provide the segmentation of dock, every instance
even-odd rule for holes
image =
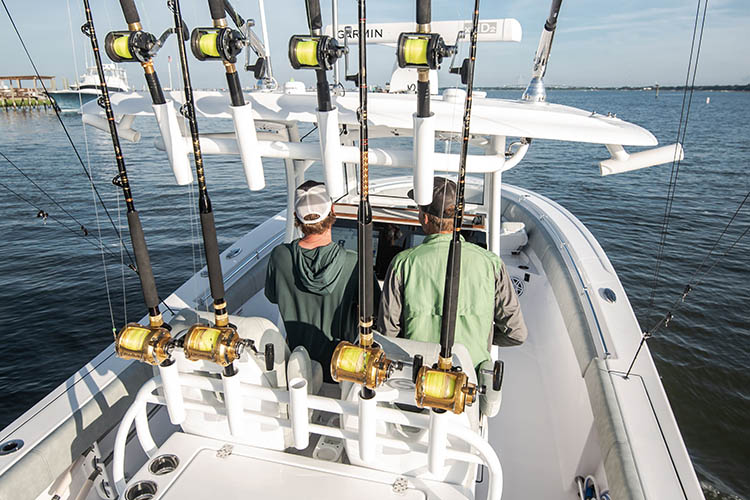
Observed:
[[[8,76],[0,76],[0,108],[7,110],[21,110],[43,108],[45,109],[52,106],[52,102],[43,89],[55,90],[55,76],[21,75],[10,75]]]

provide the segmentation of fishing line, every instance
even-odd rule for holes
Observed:
[[[711,248],[685,287],[680,297],[676,299],[669,308],[666,314],[649,330],[643,332],[641,340],[631,363],[624,377],[628,377],[640,352],[642,347],[646,340],[654,335],[662,327],[667,327],[673,318],[675,313],[681,308],[689,294],[702,283],[705,277],[732,251],[739,241],[743,239],[750,231],[750,225],[740,234],[723,254],[715,259],[709,268],[702,273],[700,272],[708,259],[718,245],[724,235],[732,224],[750,196],[749,190],[720,235],[716,240]],[[697,276],[698,280],[693,283]]]
[[[45,211],[33,202],[28,199],[17,192],[4,183],[0,182],[0,186],[4,188],[12,194],[32,207],[37,210],[37,214],[41,213],[45,214],[45,218],[53,220],[78,237],[81,237],[85,241],[98,249],[102,247],[114,257],[118,257],[111,250],[103,245],[100,240],[95,237],[97,236],[91,235],[94,239],[98,241],[100,245],[84,237],[79,231],[72,228],[57,218]]]
[[[92,187],[98,200],[108,217],[113,229],[117,232],[120,244],[125,245],[119,232],[90,174],[86,169],[84,162],[71,136],[66,127],[56,106],[52,107],[59,122],[63,129],[68,140],[71,145],[80,164]],[[40,81],[43,90],[48,96],[48,91],[32,58],[9,10],[6,4],[5,0],[0,0],[26,54],[32,66],[37,77]],[[125,250],[130,258],[131,262],[133,261],[129,251],[126,246]]]
[[[85,237],[88,233],[88,231],[84,224],[69,212],[62,206],[40,186],[31,178],[19,167],[4,154],[5,153],[0,152],[0,156],[4,159],[9,163],[30,182],[44,195],[67,215],[76,222],[83,232]]]
[[[701,47],[706,16],[708,0],[704,0],[703,15],[695,60],[693,64],[693,57],[696,47],[696,35],[700,14],[701,0],[698,0],[692,37],[690,54],[683,96],[680,119],[678,125],[677,138],[676,142],[684,144],[689,117],[690,107],[692,100],[699,56]],[[647,314],[649,316],[653,307],[656,290],[658,283],[671,216],[672,208],[677,186],[677,180],[681,163],[680,157],[675,157],[672,163],[664,216],[661,230],[659,247]],[[693,72],[692,79],[692,84],[690,84],[691,67]]]

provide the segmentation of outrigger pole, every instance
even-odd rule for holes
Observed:
[[[534,59],[534,64],[532,78],[522,96],[522,99],[533,102],[541,102],[546,100],[546,92],[543,81],[551,50],[559,12],[561,6],[562,0],[553,0],[548,18],[545,22]]]
[[[158,306],[160,302],[146,242],[138,212],[135,208],[126,168],[119,140],[115,118],[112,108],[108,89],[103,69],[99,47],[92,16],[88,0],[84,0],[86,23],[82,26],[81,30],[90,40],[100,82],[101,92],[101,99],[99,103],[105,110],[108,122],[116,159],[118,174],[112,182],[122,188],[127,210],[128,225],[135,256],[137,270],[145,303],[148,310],[150,327],[157,329],[164,325],[163,318]]]

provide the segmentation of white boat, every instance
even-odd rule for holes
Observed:
[[[530,338],[520,347],[492,350],[492,358],[505,361],[501,407],[495,416],[476,403],[459,415],[417,408],[410,361],[419,353],[427,365],[436,361],[439,345],[377,336],[389,360],[403,362],[368,404],[355,384],[319,384],[304,360],[290,356],[278,308],[264,297],[263,284],[269,254],[275,246],[296,237],[291,219],[294,190],[313,161],[323,162],[328,188],[336,194],[337,224],[332,238],[348,248],[356,248],[358,99],[354,92],[335,97],[336,118],[316,112],[316,95],[297,82],[277,91],[245,93],[246,108],[233,109],[225,92],[195,92],[198,120],[225,120],[228,132],[201,135],[202,153],[239,156],[252,190],[265,188],[261,158],[284,159],[287,177],[287,208],[232,244],[220,257],[231,323],[258,347],[273,346],[274,359],[246,351],[235,363],[240,377],[223,377],[220,365],[205,361],[187,361],[181,349],[173,351],[174,365],[157,367],[117,358],[112,345],[10,425],[0,435],[0,499],[169,499],[312,498],[509,499],[524,498],[703,499],[703,494],[647,345],[629,368],[643,334],[614,268],[592,234],[567,209],[532,191],[502,183],[502,173],[520,163],[535,138],[603,144],[611,157],[599,163],[602,176],[663,163],[683,154],[678,144],[628,155],[624,147],[653,147],[658,142],[649,131],[620,119],[542,101],[475,98],[470,141],[484,153],[470,155],[465,236],[501,256],[509,270],[527,322]],[[454,139],[462,128],[463,90],[453,89],[431,96],[433,137],[419,135],[425,130],[411,115],[417,104],[415,95],[381,93],[369,95],[370,163],[373,169],[411,168],[414,176],[393,175],[370,182],[376,235],[395,225],[401,230],[403,247],[417,244],[423,237],[407,190],[431,182],[434,172],[456,172],[459,160],[457,153],[437,153],[436,142]],[[153,105],[147,93],[131,92],[111,96],[121,137],[138,141],[141,135],[131,127],[137,119],[157,119],[161,135],[156,142],[167,154],[178,184],[191,183],[190,140],[177,118],[184,93],[171,92],[165,105]],[[177,338],[201,318],[210,323],[211,292],[205,268],[163,300],[175,313],[163,313]],[[107,131],[106,119],[95,102],[83,107],[84,122]],[[520,40],[520,27],[515,20],[496,20],[499,39]],[[300,127],[319,126],[319,142],[300,142]],[[453,364],[472,366],[466,349],[456,344]],[[485,375],[467,371],[471,383],[490,385]],[[411,136],[417,144],[429,137],[428,147],[409,149]],[[376,140],[407,137],[407,149],[393,141]],[[382,252],[376,256],[376,270],[387,264]]]
[[[62,112],[79,112],[82,105],[96,99],[100,94],[100,89],[99,78],[96,66],[89,66],[85,73],[81,75],[77,82],[70,85],[68,89],[47,91],[47,93],[54,101]],[[130,91],[127,76],[125,69],[115,64],[105,64],[103,67],[108,88],[112,92],[126,92]]]

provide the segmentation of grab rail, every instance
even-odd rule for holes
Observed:
[[[379,442],[409,451],[430,455],[436,453],[447,459],[486,466],[489,471],[489,484],[487,500],[500,500],[503,487],[503,476],[501,464],[495,451],[480,435],[468,428],[457,426],[445,426],[446,433],[470,445],[473,450],[469,452],[456,449],[445,440],[441,450],[434,450],[423,444],[404,441],[382,435],[375,436]],[[113,478],[116,490],[121,497],[124,493],[126,485],[124,470],[127,435],[134,422],[139,442],[150,459],[157,451],[145,418],[146,404],[167,405],[165,397],[152,393],[163,386],[161,377],[156,376],[145,383],[138,392],[134,401],[124,416],[116,435],[113,455]],[[360,433],[326,425],[310,423],[307,411],[303,411],[304,418],[295,418],[293,409],[289,418],[270,415],[260,411],[244,410],[243,417],[261,423],[272,424],[291,429],[299,440],[303,431],[307,436],[311,433],[343,439],[360,439]],[[432,425],[431,416],[377,406],[374,410],[374,420],[427,429]],[[360,416],[358,403],[305,394],[305,408],[351,416]],[[273,403],[296,405],[287,389],[277,389],[243,382],[240,386],[241,395]],[[224,393],[224,389],[221,380],[190,374],[180,373],[180,385],[208,391]],[[226,408],[216,407],[199,401],[186,399],[184,403],[186,409],[219,416],[226,416]],[[384,397],[379,397],[378,401],[388,401],[388,393],[384,393]]]

